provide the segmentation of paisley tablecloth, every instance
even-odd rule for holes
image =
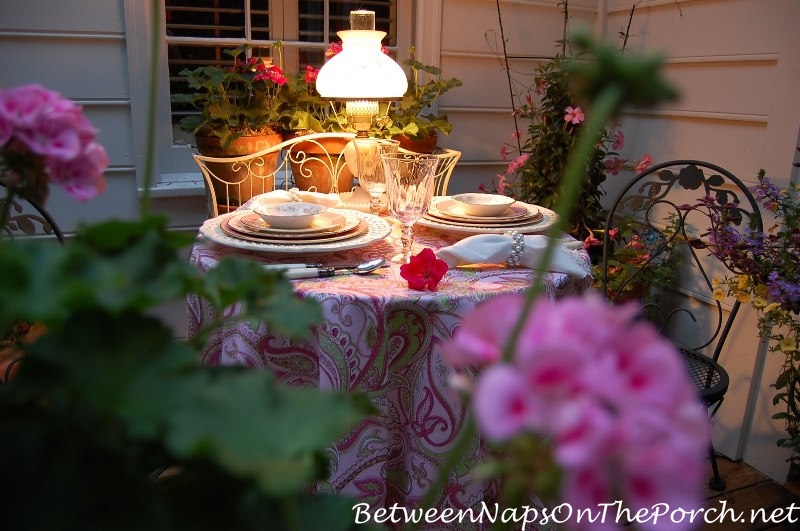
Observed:
[[[447,385],[452,371],[442,359],[440,344],[452,336],[462,318],[483,300],[503,293],[520,292],[531,285],[534,273],[528,269],[498,267],[480,270],[459,268],[448,271],[435,292],[410,290],[399,272],[399,265],[394,264],[368,276],[348,276],[294,281],[297,293],[320,301],[325,317],[308,338],[294,340],[276,335],[263,323],[256,325],[235,320],[237,308],[229,308],[225,326],[214,332],[204,351],[203,362],[210,365],[238,364],[271,371],[290,384],[345,391],[356,390],[369,392],[379,413],[364,422],[329,449],[332,461],[330,483],[319,487],[352,495],[374,507],[415,507],[428,489],[457,438],[467,414],[457,393]],[[438,501],[438,507],[466,508],[494,495],[492,486],[472,481],[470,470],[482,456],[478,439],[470,443],[467,459],[454,468]],[[298,261],[297,255],[279,256],[226,247],[200,238],[192,248],[190,260],[199,270],[208,271],[223,256],[238,256],[269,263]],[[397,254],[396,232],[384,240],[359,249],[303,257],[308,260],[330,263],[353,263]],[[589,287],[591,279],[576,280],[563,274],[545,273],[544,291],[550,298],[582,293]],[[414,254],[426,246],[435,250],[464,237],[443,235],[421,227],[416,230]],[[190,337],[212,319],[208,304],[194,296],[188,300]]]

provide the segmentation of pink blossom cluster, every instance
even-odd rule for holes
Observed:
[[[44,177],[30,175],[30,168],[21,167],[28,155],[36,159],[35,167],[42,167],[50,180],[64,187],[67,193],[76,199],[83,201],[94,197],[104,191],[106,184],[104,172],[108,164],[108,157],[103,147],[95,141],[96,131],[84,115],[80,106],[56,93],[35,84],[0,89],[0,153],[7,166],[8,177],[19,180]],[[19,162],[16,166],[9,163],[9,158]],[[21,188],[30,183],[17,182]]]
[[[643,172],[649,168],[652,164],[653,160],[649,154],[645,153],[640,160],[633,160],[633,165],[629,167],[627,159],[623,159],[617,156],[611,157],[605,160],[604,163],[606,170],[613,175],[617,175],[625,168],[631,167],[636,174]]]
[[[582,297],[559,300],[537,299],[508,361],[503,361],[503,350],[522,311],[524,298],[517,295],[501,296],[484,303],[467,316],[451,341],[443,346],[446,359],[457,368],[483,366],[473,385],[473,407],[479,429],[490,440],[505,442],[522,433],[535,433],[552,442],[553,458],[562,470],[561,498],[575,510],[583,508],[598,511],[599,505],[621,499],[632,512],[661,503],[688,511],[703,507],[702,478],[706,463],[710,433],[707,412],[690,383],[675,347],[650,324],[636,319],[637,305],[612,306],[595,293]],[[573,527],[603,529],[603,523],[583,521]]]

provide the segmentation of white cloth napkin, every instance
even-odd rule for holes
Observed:
[[[276,190],[257,195],[246,202],[241,208],[244,209],[252,209],[259,205],[293,201],[298,202],[306,202],[319,204],[331,208],[341,207],[343,203],[341,198],[338,194],[332,193],[325,193],[306,191],[301,191],[295,187],[289,190]]]
[[[441,249],[435,254],[451,267],[470,264],[505,264],[511,255],[513,240],[512,235],[500,234],[482,234],[468,237],[450,246]],[[577,278],[585,278],[591,274],[591,266],[577,249],[571,249],[561,240],[556,240],[555,248],[548,266],[543,269],[548,271],[564,273]],[[539,268],[542,255],[546,246],[551,239],[543,235],[524,235],[524,246],[519,256],[519,265],[530,268]]]

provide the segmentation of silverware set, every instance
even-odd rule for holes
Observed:
[[[326,266],[321,263],[302,263],[280,264],[265,264],[261,267],[271,270],[283,270],[287,279],[322,278],[349,274],[364,275],[369,274],[378,269],[389,265],[384,258],[378,258],[360,264],[356,264],[345,266]]]

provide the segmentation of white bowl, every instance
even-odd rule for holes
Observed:
[[[452,199],[456,201],[463,212],[467,215],[485,217],[498,216],[504,212],[516,201],[515,199],[504,195],[484,193],[463,193],[452,196]]]
[[[313,203],[299,202],[282,202],[280,203],[263,204],[255,207],[253,211],[259,215],[262,219],[272,227],[278,229],[297,229],[307,227],[311,225],[315,216],[322,213],[328,209],[325,206]]]

